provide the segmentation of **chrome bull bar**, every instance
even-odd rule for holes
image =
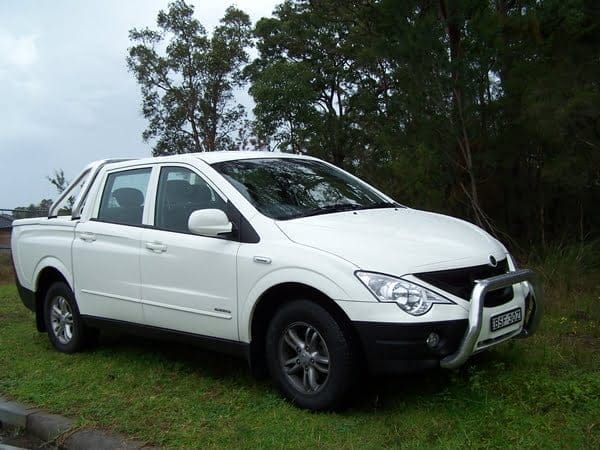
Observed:
[[[471,295],[469,317],[469,323],[467,331],[456,353],[444,357],[439,363],[442,368],[453,369],[463,365],[473,353],[481,332],[485,296],[488,292],[524,282],[528,283],[530,291],[530,301],[533,302],[531,313],[528,317],[527,304],[525,306],[523,327],[518,337],[523,338],[531,336],[538,327],[543,311],[542,291],[537,281],[537,277],[533,271],[528,269],[523,269],[484,279],[475,281],[475,286]]]

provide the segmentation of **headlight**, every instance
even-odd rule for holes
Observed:
[[[437,303],[444,304],[452,304],[455,303],[445,298],[440,295],[414,283],[402,279],[376,273],[359,271],[355,273],[359,279],[372,293],[380,302],[394,302],[403,310],[411,315],[418,316],[425,314]]]

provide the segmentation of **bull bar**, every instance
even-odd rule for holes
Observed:
[[[521,331],[516,337],[523,338],[531,336],[539,325],[543,311],[542,289],[534,272],[528,269],[522,269],[481,280],[476,280],[470,299],[469,324],[466,332],[456,353],[447,356],[440,361],[440,367],[448,369],[453,369],[463,365],[473,353],[481,332],[485,296],[488,292],[525,282],[529,286],[531,306],[531,314],[528,314],[526,303],[524,314],[524,324]]]

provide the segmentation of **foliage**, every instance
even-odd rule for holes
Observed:
[[[245,71],[252,81],[250,92],[254,97],[257,105],[254,111],[261,130],[276,139],[280,149],[295,152],[307,152],[328,159],[341,166],[345,165],[361,150],[365,140],[363,133],[356,125],[362,105],[356,105],[356,84],[360,79],[360,74],[352,66],[354,53],[349,40],[350,31],[345,20],[349,18],[340,7],[334,12],[340,16],[332,18],[330,7],[323,3],[291,2],[287,1],[277,7],[274,18],[263,18],[256,25],[257,46],[261,56]]]
[[[57,189],[58,194],[62,194],[69,186],[70,182],[66,178],[63,169],[59,169],[54,171],[54,175],[47,177],[48,181]],[[65,205],[58,213],[65,215],[70,214],[75,201],[75,197],[69,196],[64,205]]]
[[[600,219],[596,206],[600,198],[600,4],[593,0],[411,0],[400,2],[393,0],[284,0],[270,17],[258,20],[252,33],[259,54],[249,65],[247,50],[252,43],[248,15],[230,7],[211,38],[193,15],[193,8],[180,0],[158,15],[158,30],[132,30],[128,62],[142,88],[144,115],[150,120],[144,138],[155,141],[154,154],[236,148],[276,150],[310,154],[327,159],[366,179],[403,203],[468,218],[497,236],[524,246],[598,238]],[[252,123],[244,119],[240,107],[232,107],[233,88],[242,86],[247,79],[256,104]]]
[[[572,293],[576,289],[581,288],[581,284],[585,282],[585,274],[598,272],[600,268],[600,240],[577,243],[555,243],[548,245],[545,249],[539,250],[530,255],[529,262],[535,266],[542,277],[547,288],[565,295]]]
[[[600,217],[595,206],[600,200],[600,33],[600,7],[594,0],[501,0],[493,2],[470,0],[352,1],[288,0],[277,6],[273,17],[259,20],[255,28],[259,57],[246,69],[255,103],[256,127],[282,151],[304,152],[323,157],[370,180],[402,202],[470,218],[498,236],[508,234],[524,244],[588,238],[600,229]]]
[[[53,175],[46,178],[56,189],[59,194],[66,190],[70,182],[67,180],[63,170],[59,169],[60,170],[55,170]]]
[[[154,142],[154,155],[200,151],[228,150],[235,146],[233,135],[245,115],[244,107],[233,104],[233,89],[242,85],[241,68],[248,60],[247,49],[251,44],[249,15],[234,7],[229,7],[210,38],[200,22],[193,17],[194,8],[183,0],[178,0],[168,5],[167,11],[160,11],[157,18],[158,30],[145,29],[131,29],[129,37],[134,44],[128,51],[127,65],[140,85],[143,99],[142,112],[150,122],[142,137]]]
[[[14,219],[18,219],[36,217],[46,216],[53,202],[53,199],[44,199],[38,204],[31,204],[28,206],[18,207],[13,210],[13,215]]]

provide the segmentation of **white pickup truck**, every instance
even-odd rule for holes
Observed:
[[[121,326],[128,331],[181,338],[247,358],[255,374],[268,372],[283,395],[301,407],[317,410],[338,407],[361,372],[394,373],[437,367],[456,368],[463,364],[469,356],[511,338],[530,336],[539,322],[543,305],[533,272],[518,268],[504,246],[480,228],[458,219],[404,207],[366,183],[328,163],[307,156],[254,152],[217,152],[132,160],[108,160],[91,163],[54,204],[47,218],[15,220],[11,239],[21,301],[34,312],[38,331],[47,332],[54,348],[65,353],[82,350],[91,334],[105,326]],[[57,215],[69,197],[76,199],[70,216]]]

